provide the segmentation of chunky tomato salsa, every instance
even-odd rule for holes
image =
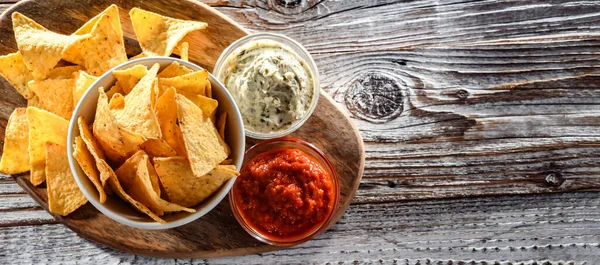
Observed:
[[[243,218],[251,227],[264,236],[274,239],[298,237],[310,233],[326,221],[334,207],[335,194],[333,181],[325,169],[309,155],[298,149],[279,149],[263,153],[250,160],[243,168],[233,188],[234,201]]]

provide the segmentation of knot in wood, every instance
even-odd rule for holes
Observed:
[[[355,80],[350,86],[345,95],[345,103],[349,111],[359,118],[375,123],[383,123],[397,118],[403,112],[403,97],[401,87],[397,81],[386,75],[379,73],[369,73]]]
[[[276,3],[281,6],[286,8],[290,8],[299,6],[302,2],[302,0],[276,0]]]
[[[553,187],[557,187],[561,185],[565,182],[565,178],[563,177],[561,173],[557,172],[547,172],[545,177],[544,180],[546,184]]]

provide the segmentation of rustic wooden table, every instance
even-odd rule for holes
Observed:
[[[8,176],[0,175],[0,263],[192,264],[271,263],[357,263],[438,264],[600,264],[600,1],[506,0],[471,1],[461,0],[360,1],[275,0],[255,1],[209,1],[208,3],[249,29],[284,33],[303,43],[313,55],[320,69],[322,86],[351,116],[364,137],[367,160],[363,179],[352,205],[338,223],[316,239],[296,247],[270,253],[218,259],[155,259],[122,253],[80,238],[45,212]],[[15,1],[0,0],[0,11],[9,8]],[[11,113],[0,113],[4,121]]]

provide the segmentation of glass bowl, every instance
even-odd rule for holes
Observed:
[[[230,54],[234,57],[241,52],[239,49],[250,43],[257,41],[270,41],[279,43],[295,52],[306,64],[312,75],[313,83],[313,91],[312,100],[306,113],[299,119],[292,123],[290,127],[280,131],[270,132],[257,132],[245,127],[246,136],[256,139],[271,139],[281,137],[289,134],[293,132],[303,125],[313,112],[317,105],[320,93],[320,83],[318,70],[316,64],[310,54],[301,44],[286,36],[278,34],[268,33],[256,33],[241,38],[230,45],[223,51],[217,61],[213,70],[213,75],[222,82],[224,82],[225,76],[228,72],[229,66],[233,64],[235,60],[229,60]]]
[[[327,215],[322,223],[301,234],[291,237],[285,237],[285,238],[263,234],[259,230],[254,228],[246,219],[243,213],[238,207],[234,193],[236,190],[237,179],[229,194],[230,203],[234,216],[243,228],[251,235],[258,240],[271,245],[282,246],[290,246],[303,243],[315,237],[326,230],[332,222],[333,217],[337,211],[339,202],[340,191],[338,175],[330,162],[323,152],[313,145],[302,140],[290,137],[284,137],[263,141],[255,145],[246,151],[243,163],[242,170],[247,163],[255,157],[265,152],[282,149],[295,148],[300,150],[311,157],[323,167],[330,177],[333,188],[333,207],[330,213]]]

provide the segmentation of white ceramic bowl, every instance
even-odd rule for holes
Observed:
[[[73,157],[73,145],[75,137],[80,135],[77,123],[77,116],[83,116],[88,124],[93,123],[99,93],[97,89],[101,87],[108,88],[116,82],[111,70],[125,69],[138,64],[146,65],[149,69],[154,63],[159,63],[162,70],[174,61],[194,70],[204,69],[192,63],[175,58],[165,57],[148,57],[127,62],[117,66],[103,75],[94,83],[88,89],[75,108],[69,126],[67,142],[68,157],[71,170],[79,187],[87,199],[101,212],[117,222],[133,227],[145,229],[165,229],[177,227],[193,221],[203,216],[215,207],[227,194],[235,182],[235,178],[228,181],[211,196],[195,207],[196,213],[181,212],[162,216],[168,223],[162,224],[154,221],[145,215],[135,210],[132,206],[115,195],[109,196],[104,204],[100,203],[98,191],[82,170],[79,165]],[[211,83],[213,97],[220,102],[217,111],[217,118],[222,112],[227,112],[226,135],[226,141],[231,148],[231,157],[238,170],[241,168],[245,147],[245,137],[243,123],[240,112],[232,97],[227,90],[213,75],[208,75]]]

